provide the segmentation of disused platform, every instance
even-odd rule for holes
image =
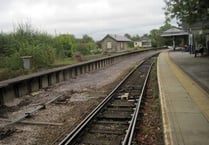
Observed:
[[[193,58],[195,57],[186,52],[174,52],[170,51],[161,53],[158,58],[158,77],[162,108],[163,121],[165,140],[166,145],[205,145],[209,144],[209,94],[207,88],[208,87],[209,71],[205,72],[209,69],[209,61],[208,57]]]

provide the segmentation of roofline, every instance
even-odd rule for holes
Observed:
[[[101,40],[100,41],[100,42],[104,40],[105,38],[109,36],[109,37],[118,42],[131,42],[130,38],[129,41],[119,41],[114,38],[109,34],[108,34]],[[128,39],[128,38],[127,37],[127,39]]]
[[[131,40],[129,39],[129,41],[127,40],[127,41],[119,41],[119,40],[117,40],[114,38],[110,34],[108,34],[111,38],[114,39],[115,41],[117,41],[117,42],[130,42]],[[124,37],[126,37],[124,36]],[[127,39],[128,39],[128,38]]]
[[[161,34],[160,36],[163,37],[170,37],[175,36],[173,37],[178,36],[184,36],[189,35],[189,33],[183,29],[181,28],[175,27],[171,27],[173,28],[168,29]],[[165,32],[171,29],[177,29],[183,31],[181,32]]]
[[[177,34],[173,35],[167,34],[162,34],[159,36],[166,37],[179,36],[185,36],[190,34],[188,33],[183,33],[181,34]]]

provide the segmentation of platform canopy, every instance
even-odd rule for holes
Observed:
[[[172,37],[173,39],[173,49],[175,52],[175,38],[177,37],[184,36],[188,36],[189,34],[189,33],[179,28],[174,28],[176,27],[172,28],[171,28],[165,31],[160,35],[163,37]]]
[[[179,28],[171,28],[165,31],[161,34],[162,37],[166,37],[179,36],[189,35],[189,33]]]

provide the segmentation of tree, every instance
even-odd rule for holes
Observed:
[[[14,52],[12,49],[8,48],[9,42],[8,35],[2,32],[1,34],[0,32],[0,56],[8,56],[12,54],[13,52],[14,54]]]
[[[140,36],[138,34],[132,37],[133,42],[134,41],[136,41],[140,40]]]
[[[53,41],[54,43],[52,36],[47,34],[48,33],[41,32],[33,28],[31,24],[25,23],[21,24],[19,24],[15,27],[14,32],[9,33],[5,33],[1,32],[0,35],[0,56],[1,61],[0,66],[1,68],[5,68],[9,70],[17,70],[22,68],[22,62],[20,58],[22,56],[23,56],[27,55],[32,56],[33,61],[33,68],[45,67],[53,63],[55,59],[56,55],[55,50],[53,47]]]
[[[158,31],[163,32],[175,26],[170,25],[172,24],[166,23],[158,29],[160,30]]]
[[[78,52],[84,55],[90,54],[90,53],[95,51],[97,49],[97,45],[93,39],[93,38],[89,36],[86,34],[84,35],[83,35],[82,39],[76,39],[76,43],[75,47]]]
[[[54,38],[55,42],[55,46],[57,49],[57,51],[60,56],[64,55],[65,58],[67,56],[68,57],[72,56],[75,52],[74,46],[75,42],[75,37],[73,35],[69,34],[62,34],[58,36],[57,36]]]
[[[132,38],[130,34],[126,33],[124,36],[131,40],[132,40]]]
[[[169,40],[168,39],[166,40],[160,36],[162,33],[163,32],[173,27],[173,26],[168,23],[166,23],[158,29],[154,29],[150,31],[150,36],[149,36],[152,42],[152,45],[155,47],[159,47],[164,45],[168,43]]]
[[[82,41],[83,43],[94,42],[93,38],[89,36],[86,34],[84,36],[83,34]]]
[[[134,42],[133,41],[129,41],[128,43],[127,41],[128,45],[129,48],[133,48],[134,46]],[[131,40],[133,40],[131,35],[127,33],[123,35],[125,36],[125,37]]]
[[[166,21],[169,21],[174,18],[178,19],[181,23],[186,23],[189,25],[191,25],[197,22],[204,22],[208,21],[209,17],[209,4],[208,0],[165,0],[166,5],[165,9]]]

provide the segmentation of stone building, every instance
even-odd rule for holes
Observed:
[[[117,52],[126,51],[128,48],[128,42],[132,41],[124,36],[113,34],[114,35],[109,34],[105,36],[100,42],[101,46],[103,51],[112,52]]]

